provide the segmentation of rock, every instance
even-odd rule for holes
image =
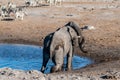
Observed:
[[[68,14],[65,16],[74,16],[72,14]]]
[[[115,78],[120,79],[120,72],[117,72],[114,74]]]
[[[106,79],[115,79],[115,76],[111,75],[104,75],[99,78]]]
[[[89,30],[95,30],[95,27],[93,26],[88,25],[81,28],[83,31],[84,29]]]
[[[17,80],[45,80],[45,78],[43,74],[39,71],[35,70],[24,72],[26,71],[21,70],[17,70],[9,68],[3,68],[1,69],[0,70],[0,79],[3,80],[14,80],[12,79]]]

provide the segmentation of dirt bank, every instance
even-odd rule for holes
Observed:
[[[61,7],[57,7],[53,6],[52,7],[46,6],[35,8],[27,8],[26,11],[28,12],[28,16],[25,16],[23,21],[16,20],[12,21],[0,21],[0,42],[3,43],[16,43],[27,44],[40,45],[42,46],[43,40],[46,35],[54,31],[58,28],[63,26],[66,22],[70,21],[74,21],[78,23],[81,27],[87,25],[91,25],[95,27],[95,30],[89,30],[83,31],[83,34],[86,40],[86,50],[88,50],[88,53],[81,53],[76,47],[76,51],[75,54],[88,57],[94,60],[95,60],[95,64],[91,65],[89,65],[85,68],[69,72],[62,72],[55,74],[53,74],[45,75],[45,78],[51,80],[61,79],[76,80],[91,80],[89,79],[96,80],[101,80],[105,78],[103,77],[115,80],[119,80],[120,78],[120,25],[120,18],[119,20],[120,15],[119,4],[117,3],[92,3],[92,5],[88,3],[64,3]],[[103,5],[102,7],[97,7],[100,6]]]

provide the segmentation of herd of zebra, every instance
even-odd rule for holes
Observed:
[[[62,0],[25,0],[25,6],[23,7],[24,6],[20,7],[22,6],[16,6],[16,4],[11,3],[13,2],[8,2],[7,5],[0,5],[0,15],[2,19],[9,18],[18,19],[23,20],[23,17],[28,14],[24,11],[24,7],[37,7],[44,3],[47,4],[51,5],[49,6],[56,5],[60,5],[61,7],[61,4]]]
[[[38,6],[43,3],[49,4],[50,6],[54,5],[58,5],[61,6],[62,0],[26,0],[25,2],[26,6],[34,6],[32,7],[37,6]]]

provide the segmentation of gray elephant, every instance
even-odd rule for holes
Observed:
[[[71,70],[72,61],[72,57],[74,48],[74,46],[79,46],[81,51],[84,52],[88,52],[84,50],[83,45],[85,40],[84,39],[84,38],[81,33],[81,30],[77,24],[71,21],[69,22],[65,25],[62,27],[58,29],[54,32],[47,35],[44,40],[43,55],[43,62],[41,70],[41,72],[45,73],[44,72],[46,68],[46,64],[48,63],[49,59],[53,59],[52,60],[55,65],[55,67],[54,65],[51,69],[51,72],[55,72],[63,70],[63,65],[64,57],[67,56],[67,67],[66,65],[67,70]]]

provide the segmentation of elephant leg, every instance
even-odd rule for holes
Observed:
[[[67,70],[70,71],[71,71],[72,63],[72,58],[73,54],[72,56],[73,50],[72,44],[69,51],[69,53],[67,55]]]
[[[41,71],[43,74],[46,68],[46,66],[49,60],[50,56],[49,54],[43,54],[43,62],[41,70]]]
[[[63,53],[63,48],[60,46],[59,45],[56,51],[55,49],[55,54],[53,58],[52,59],[53,63],[56,65],[51,68],[51,74],[53,72],[57,72],[62,70],[63,64],[63,58],[64,60]]]

